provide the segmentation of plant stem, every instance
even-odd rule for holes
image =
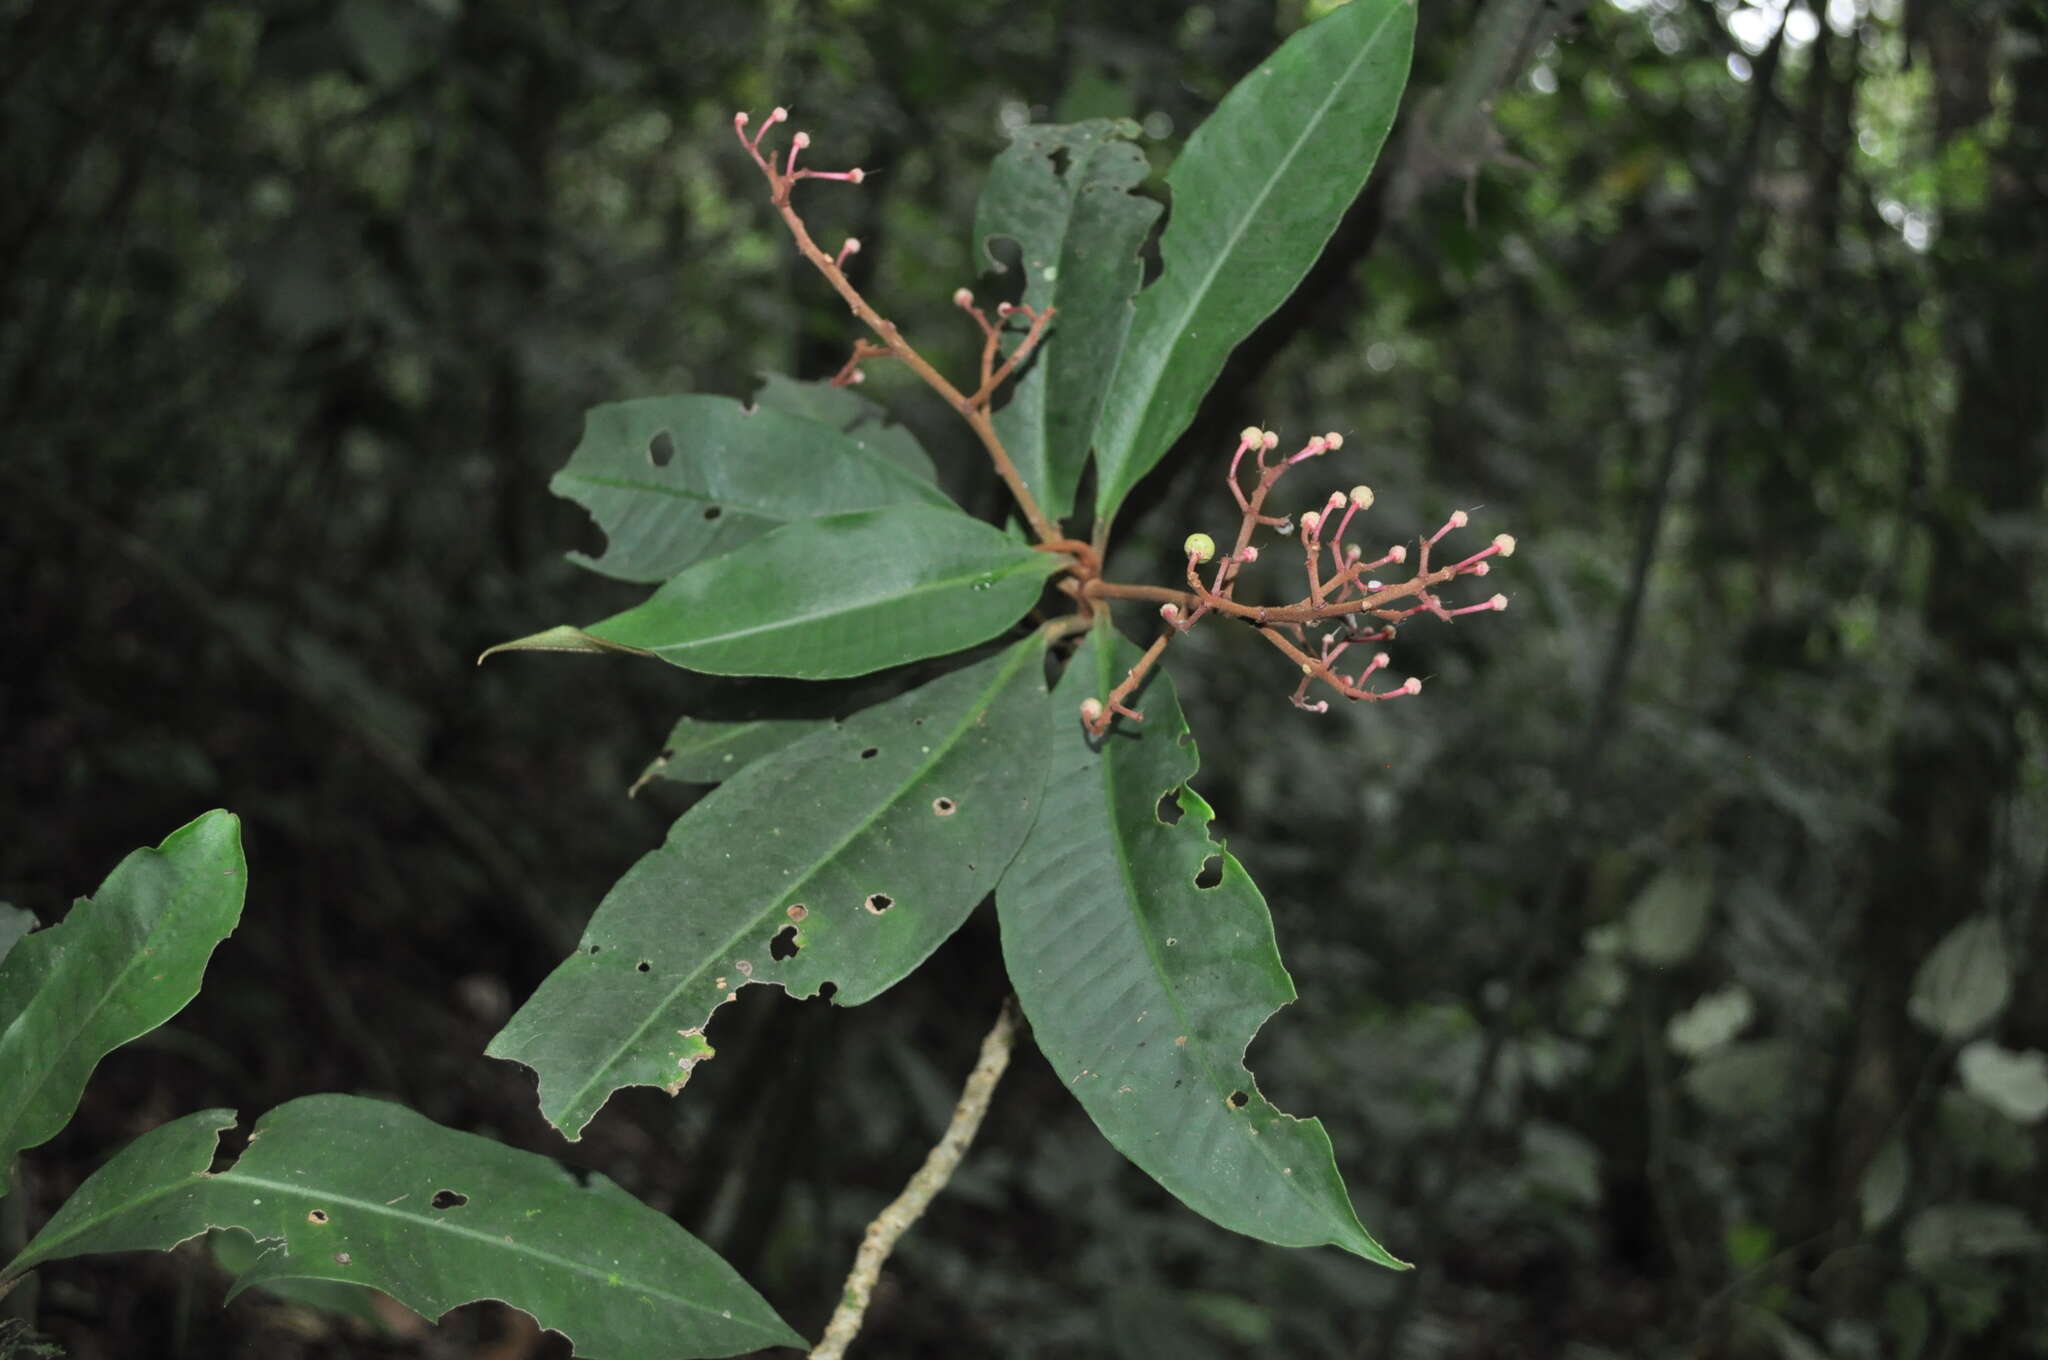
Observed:
[[[968,1077],[946,1131],[898,1197],[870,1223],[845,1284],[840,1301],[819,1344],[810,1352],[810,1360],[839,1360],[858,1333],[882,1267],[899,1238],[916,1221],[953,1174],[980,1127],[994,1089],[1009,1063],[1018,1023],[1014,996],[1006,997],[996,1021],[983,1040],[978,1060]]]
[[[1041,337],[1051,309],[1038,318],[1027,337],[996,373],[985,376],[981,390],[972,396],[962,393],[905,340],[895,325],[880,314],[853,285],[833,257],[820,249],[789,200],[794,181],[773,168],[772,158],[765,161],[755,152],[756,160],[771,182],[773,203],[799,249],[848,304],[853,313],[884,343],[886,349],[959,413],[974,430],[1040,543],[1065,538],[1059,527],[1046,517],[994,430],[988,403],[994,386],[1009,374]]]

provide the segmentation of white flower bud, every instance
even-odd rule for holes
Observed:
[[[1362,484],[1352,487],[1349,493],[1350,503],[1358,510],[1362,511],[1370,508],[1374,501],[1374,495],[1370,487]]]
[[[1423,684],[1422,680],[1418,677],[1408,677],[1400,688],[1402,692],[1412,696],[1420,694]]]
[[[1337,450],[1343,448],[1344,440],[1340,433],[1333,431],[1325,434],[1322,438],[1330,450]]]
[[[1300,525],[1302,533],[1307,537],[1313,537],[1319,532],[1321,517],[1317,511],[1306,511],[1300,515]]]
[[[1495,612],[1503,611],[1507,608],[1508,600],[1504,594],[1496,594],[1488,601]]]
[[[973,306],[973,296],[970,290],[964,286],[956,290],[952,297],[955,307],[966,308]]]
[[[1503,558],[1512,556],[1517,545],[1515,538],[1511,535],[1503,533],[1496,536],[1493,540],[1493,544]]]
[[[1258,426],[1247,426],[1240,433],[1240,443],[1247,447],[1254,447],[1260,444],[1264,433]]]
[[[1092,697],[1083,700],[1079,706],[1080,715],[1083,722],[1092,725],[1100,719],[1104,710],[1101,701]]]

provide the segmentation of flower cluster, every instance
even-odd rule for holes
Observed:
[[[1186,592],[1090,582],[1088,594],[1108,598],[1160,599],[1159,613],[1170,627],[1110,695],[1081,704],[1081,717],[1091,735],[1101,736],[1117,716],[1142,720],[1126,703],[1174,633],[1184,632],[1212,613],[1245,619],[1298,667],[1302,679],[1291,697],[1296,706],[1315,713],[1328,712],[1328,699],[1309,700],[1311,686],[1321,684],[1349,700],[1375,701],[1419,693],[1422,681],[1414,676],[1388,688],[1374,688],[1371,681],[1392,663],[1387,651],[1376,649],[1355,673],[1346,674],[1344,657],[1355,647],[1392,641],[1401,622],[1421,613],[1442,619],[1506,609],[1506,595],[1454,607],[1437,595],[1436,588],[1459,577],[1489,575],[1494,558],[1512,556],[1516,540],[1500,533],[1485,547],[1445,566],[1432,565],[1432,553],[1446,536],[1468,524],[1468,513],[1459,509],[1411,552],[1406,544],[1394,544],[1369,559],[1366,547],[1346,540],[1356,517],[1374,505],[1373,491],[1365,484],[1330,493],[1320,506],[1294,518],[1266,513],[1267,498],[1279,481],[1294,467],[1344,445],[1337,432],[1313,436],[1292,454],[1277,456],[1278,434],[1250,426],[1241,433],[1225,479],[1242,515],[1233,548],[1219,557],[1216,541],[1207,533],[1192,533],[1184,541]],[[1253,605],[1235,598],[1241,571],[1262,558],[1254,538],[1261,527],[1297,540],[1306,573],[1307,594],[1290,605]],[[1414,558],[1408,578],[1390,583],[1379,575],[1386,567],[1407,565]],[[1248,492],[1240,477],[1249,453],[1257,478]]]

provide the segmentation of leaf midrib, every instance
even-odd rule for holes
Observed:
[[[1198,1044],[1193,1037],[1197,1032],[1182,1001],[1179,989],[1171,980],[1150,930],[1146,929],[1137,907],[1141,897],[1129,855],[1122,853],[1126,839],[1114,830],[1122,825],[1118,815],[1120,807],[1105,759],[1096,762],[1102,773],[1101,784],[1108,821],[1119,851],[1116,858],[1125,893],[1126,918],[1130,920],[1151,964],[1154,980],[1181,1024],[1180,1032],[1190,1035],[1190,1044],[1183,1052],[1193,1049],[1193,1057],[1213,1091],[1220,1096],[1240,1088],[1234,1075],[1227,1081],[1218,1081],[1219,1070],[1211,1060],[1206,1044]],[[1319,1220],[1327,1222],[1331,1218],[1328,1210],[1308,1193],[1301,1180],[1289,1174],[1275,1176]],[[1256,1150],[1259,1156],[1278,1171],[1285,1170],[1268,1142],[1245,1132],[1244,1136]],[[1273,1107],[1275,1115],[1301,1124],[1307,1121]],[[1195,771],[1191,769],[1174,784],[1175,789],[1181,788]],[[1103,647],[1101,654],[1110,661],[1110,671],[1115,669],[1110,647]],[[1218,842],[1207,841],[1219,855],[1226,852]],[[1258,1032],[1256,1027],[1247,1040],[1247,1048]],[[1103,673],[1102,682],[1106,688],[1111,677]],[[1256,1089],[1256,1077],[1251,1077],[1251,1083]]]
[[[890,809],[952,750],[994,702],[993,697],[1007,686],[1019,665],[1029,658],[1035,638],[1027,638],[1012,647],[1015,660],[1001,668],[941,744],[935,744],[932,753],[913,768],[895,790],[815,861],[804,873],[732,933],[718,950],[707,952],[706,958],[722,958],[736,943],[759,931],[764,920],[772,921],[776,909],[796,895]],[[706,967],[701,965],[680,979],[628,1038],[616,1045],[563,1107],[565,1114],[578,1107],[630,1049],[640,1043],[659,1017],[675,1004],[689,986],[699,981]],[[717,1001],[706,1013],[706,1024],[723,1003]],[[755,979],[748,979],[740,985],[752,985]],[[584,1122],[595,1116],[594,1108]]]
[[[970,587],[983,576],[991,577],[990,584],[1007,581],[1043,564],[1049,571],[1056,563],[1038,561],[1048,555],[1033,552],[1002,565],[967,569],[963,574],[921,581],[901,591],[884,595],[876,595],[834,608],[844,597],[825,595],[824,607],[802,614],[777,614],[770,621],[658,645],[647,649],[656,653],[686,655],[694,649],[722,646],[767,634],[772,634],[836,619],[856,616],[864,612],[922,598],[939,591],[958,591],[964,586]],[[602,623],[585,630],[602,639]]]
[[[1170,327],[1160,327],[1176,337],[1155,365],[1145,388],[1144,415],[1141,415],[1118,460],[1126,464],[1140,434],[1144,433],[1152,407],[1151,394],[1156,391],[1173,355],[1181,350],[1187,331],[1187,324],[1223,270],[1224,263],[1234,256],[1250,225],[1309,140],[1362,63],[1374,52],[1385,30],[1398,13],[1398,6],[1389,6],[1379,25],[1362,43],[1340,82],[1335,80],[1312,118],[1303,120],[1301,129],[1275,173],[1267,178],[1229,233],[1226,248],[1216,253],[1211,265],[1201,276],[1200,287],[1187,295],[1189,300]],[[1141,352],[1143,345],[1136,345],[1125,352]],[[1167,282],[1163,275],[1159,283]]]

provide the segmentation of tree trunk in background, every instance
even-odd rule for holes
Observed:
[[[2016,789],[2024,750],[2019,725],[2026,652],[2039,644],[2040,621],[2029,595],[2029,550],[2016,535],[1996,535],[1999,520],[2039,512],[2048,457],[2048,386],[2042,382],[2042,356],[2048,353],[2048,303],[2040,283],[2048,249],[2048,53],[2041,44],[2042,19],[2014,16],[2032,49],[2013,64],[2010,129],[1989,151],[1989,193],[1978,212],[1950,216],[1938,247],[1958,393],[1939,492],[1921,510],[1931,546],[1922,624],[1926,651],[1892,755],[1891,824],[1871,838],[1871,884],[1862,921],[1862,946],[1870,965],[1857,1009],[1848,1088],[1837,1116],[1832,1191],[1838,1221],[1853,1222],[1859,1179],[1913,1096],[1936,1045],[1908,1019],[1907,1004],[1917,968],[1946,932],[1977,912],[2002,909],[2009,921],[2015,902],[1993,900],[2006,802]]]

